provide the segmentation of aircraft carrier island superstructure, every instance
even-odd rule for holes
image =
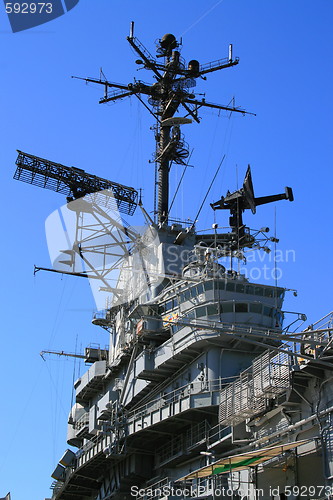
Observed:
[[[186,224],[171,219],[169,195],[169,171],[174,162],[186,170],[189,152],[181,131],[182,125],[199,120],[198,109],[205,107],[246,114],[241,108],[212,104],[194,94],[196,79],[208,73],[237,65],[230,46],[227,58],[203,65],[194,59],[186,65],[180,54],[180,45],[172,34],[166,34],[158,43],[156,60],[134,36],[132,27],[128,41],[140,58],[137,63],[154,73],[156,83],[149,85],[137,80],[129,85],[111,83],[104,78],[84,80],[104,86],[104,95],[100,102],[114,101],[132,95],[139,98],[155,118],[155,208],[153,218],[144,208],[136,190],[20,151],[15,178],[67,194],[68,209],[76,219],[77,229],[71,246],[62,250],[53,270],[90,278],[108,298],[106,310],[97,312],[92,323],[110,333],[110,349],[87,347],[83,356],[90,367],[75,383],[76,401],[68,416],[68,448],[53,472],[53,500],[105,500],[185,498],[241,498],[245,499],[302,498],[331,498],[333,472],[332,453],[332,314],[299,332],[297,323],[307,319],[296,314],[296,324],[291,329],[284,325],[283,299],[286,291],[283,287],[251,282],[232,263],[243,259],[246,251],[270,251],[270,245],[277,243],[277,238],[268,236],[268,228],[250,230],[242,220],[247,209],[255,213],[258,206],[281,200],[293,201],[292,189],[287,187],[282,194],[255,197],[249,166],[242,187],[211,204],[211,209],[230,212],[229,231],[223,230],[216,223],[209,232],[198,232],[195,222]],[[120,213],[131,215],[138,206],[147,223],[141,231],[123,222]],[[95,239],[81,237],[91,218],[99,224]],[[96,254],[102,255],[102,264],[96,265]],[[116,285],[111,282],[116,274]]]

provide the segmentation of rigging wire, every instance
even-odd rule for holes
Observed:
[[[64,391],[62,389],[64,385],[65,375],[64,363],[62,363],[62,378],[60,382],[59,371],[57,369],[57,379],[55,380],[50,369],[49,368],[48,363],[44,363],[48,372],[50,381],[51,389],[50,393],[54,396],[53,405],[51,397],[51,411],[53,418],[49,420],[51,420],[51,424],[53,439],[53,449],[54,461],[56,461],[56,456],[57,452],[56,448],[57,438],[57,434],[59,427],[58,422],[63,419],[63,416],[68,417],[68,410],[65,409],[61,395]]]
[[[139,187],[140,185],[140,197],[142,200],[142,186],[144,189],[144,179],[145,177],[143,173],[143,138],[142,134],[143,126],[143,118],[142,109],[140,104],[138,101],[137,106],[138,113],[137,124],[137,132],[136,136],[137,146],[136,169],[136,178],[135,185]]]
[[[30,402],[35,391],[37,384],[41,379],[40,375],[42,370],[42,365],[36,375],[36,376],[33,384],[25,402],[23,405],[20,405],[20,409],[19,416],[15,425],[12,426],[12,431],[11,435],[9,439],[8,445],[5,449],[2,446],[2,462],[0,462],[0,471],[4,466],[7,462],[7,458],[12,449],[16,439],[17,439],[20,434],[19,430],[20,431],[25,427],[22,423],[25,416],[28,408],[31,408]]]
[[[174,185],[177,186],[178,186],[179,180],[179,168],[174,168]],[[179,210],[178,203],[175,207],[175,219],[178,219],[179,217]],[[168,217],[172,209],[168,208]]]
[[[199,197],[200,196],[201,197],[206,180],[210,174],[209,167],[215,161],[212,161],[212,156],[213,150],[214,152],[216,148],[215,146],[218,133],[219,125],[221,124],[220,115],[220,114],[217,115],[214,113],[215,120],[214,125],[213,131],[212,131],[210,144],[208,153],[206,156],[205,168],[203,174],[201,178],[201,189]]]
[[[222,165],[226,155],[224,154],[221,161],[220,162],[212,180],[209,187],[203,200],[196,216],[192,225],[192,227],[193,227],[199,216],[210,191],[213,184],[217,176]]]
[[[193,23],[182,33],[181,37],[182,37],[195,26],[200,22],[209,14],[220,4],[221,4],[223,0],[217,0],[219,1],[206,11]]]
[[[179,181],[175,192],[169,208],[168,215],[170,214],[171,210],[172,207],[177,195],[183,179],[188,166],[189,166],[189,162],[191,158],[193,151],[193,149],[192,149],[187,162],[185,166]]]
[[[228,118],[228,123],[224,133],[223,141],[221,150],[226,152],[227,157],[228,156],[230,148],[231,141],[233,133],[234,119],[233,113],[232,112]],[[219,191],[222,191],[223,186],[224,176],[226,169],[226,167],[222,173],[219,189]]]
[[[56,313],[53,326],[50,335],[47,347],[50,349],[55,336],[60,318],[59,317],[61,309],[64,294],[67,283],[68,282],[66,278],[63,280],[63,284],[60,296]]]
[[[74,363],[73,372],[72,383],[71,400],[71,408],[73,408],[74,396],[74,390],[75,374],[77,358],[74,358]],[[77,346],[78,338],[78,334],[76,334],[75,347],[75,351],[73,352],[77,353]]]
[[[222,145],[221,146],[221,150],[220,155],[225,151],[226,156],[228,156],[232,136],[233,126],[234,121],[233,118],[233,113],[230,113],[228,117],[227,127],[224,129]],[[216,146],[214,149],[214,144],[216,143],[216,139],[218,132],[218,128],[221,123],[220,117],[221,117],[220,111],[217,116],[216,123],[212,136],[212,140],[208,157],[207,166],[208,167],[212,153],[212,151],[216,149]],[[222,189],[224,176],[226,168],[223,169],[221,177],[220,186],[219,188],[216,183],[216,185],[219,193]],[[206,216],[205,221],[208,222],[207,218]],[[207,173],[207,168],[206,170]]]
[[[127,142],[127,140],[122,149],[122,154],[119,158],[118,164],[117,168],[113,167],[115,178],[118,178],[120,174],[124,172],[124,169],[128,170],[127,166],[131,161],[131,157],[134,153],[134,143],[133,136],[137,141],[141,141],[141,135],[142,121],[141,106],[134,107],[134,103],[138,102],[133,100],[131,95],[128,99],[128,104],[130,117],[133,117],[133,113],[135,113],[135,120],[131,118],[130,123],[134,125],[129,130],[128,126],[129,138]],[[120,115],[121,117],[124,115]]]
[[[274,206],[274,269],[275,287],[279,286],[278,285],[277,270],[277,262],[276,258],[277,248],[277,240],[276,236],[277,232],[277,215],[276,206]],[[277,293],[275,299],[276,303],[275,306],[277,309]]]
[[[240,229],[239,225],[240,213],[240,201],[238,197],[237,200],[237,254],[239,257],[240,247],[240,233],[239,235]],[[236,188],[238,191],[238,166],[236,163]],[[237,270],[239,274],[240,272],[240,260],[238,256],[237,261]],[[231,254],[232,256],[232,252],[231,250]]]

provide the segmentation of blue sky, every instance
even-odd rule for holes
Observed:
[[[47,24],[21,33],[12,34],[4,10],[0,6],[1,72],[1,124],[2,158],[1,179],[3,206],[2,235],[2,327],[0,497],[10,490],[14,499],[35,500],[50,496],[50,475],[66,447],[66,421],[71,405],[71,383],[86,367],[65,358],[49,358],[44,362],[38,354],[43,349],[81,351],[90,343],[109,344],[106,332],[90,323],[95,304],[85,280],[40,272],[33,278],[33,264],[49,267],[44,225],[47,216],[66,202],[61,195],[12,180],[18,149],[142,189],[146,210],[152,210],[153,166],[148,163],[154,149],[152,131],[153,119],[134,97],[110,106],[97,104],[103,89],[71,79],[71,75],[98,77],[101,65],[109,80],[126,83],[136,78],[152,83],[152,75],[135,65],[135,57],[126,40],[131,20],[135,20],[135,35],[154,54],[154,41],[170,31],[183,40],[182,56],[187,60],[197,59],[202,63],[226,57],[229,43],[234,43],[234,54],[240,57],[240,65],[207,76],[207,81],[199,80],[195,91],[205,93],[208,101],[225,104],[235,95],[236,104],[256,113],[257,117],[236,115],[231,118],[209,111],[201,112],[202,123],[185,126],[183,132],[194,154],[174,213],[176,217],[194,217],[223,154],[227,157],[207,202],[216,201],[228,190],[241,184],[247,165],[251,164],[256,196],[283,192],[285,184],[294,188],[295,202],[276,203],[277,234],[281,251],[294,250],[295,258],[281,264],[283,275],[279,284],[299,290],[298,297],[288,294],[284,309],[307,313],[309,324],[332,310],[332,156],[332,38],[333,4],[331,0],[265,0],[181,1],[161,9],[156,1],[81,0],[69,13]],[[246,213],[245,220],[250,227],[274,226],[274,205],[259,207],[257,217]],[[199,227],[208,229],[214,221],[214,215],[207,205],[200,216]],[[175,167],[171,175],[173,186],[181,172]],[[217,213],[217,221],[223,226],[227,221],[226,215]]]

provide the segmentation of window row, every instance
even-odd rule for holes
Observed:
[[[217,281],[211,280],[186,289],[183,293],[182,291],[179,296],[169,300],[163,304],[161,304],[159,310],[160,314],[163,314],[179,306],[179,304],[190,300],[207,291],[214,290],[223,290],[233,292],[272,298],[277,296],[282,298],[284,293],[283,289],[278,289],[252,285],[244,283],[238,283],[233,281],[221,280]]]
[[[273,317],[274,313],[276,314],[276,309],[269,307],[257,302],[253,303],[240,303],[232,301],[228,302],[223,302],[219,304],[210,304],[206,306],[201,306],[193,309],[183,316],[189,319],[201,318],[201,317],[218,315],[221,313],[249,313],[261,314],[269,317]]]

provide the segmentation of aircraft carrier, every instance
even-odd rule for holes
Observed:
[[[20,151],[17,160],[16,179],[61,193],[68,198],[64,214],[69,236],[54,259],[51,271],[70,274],[89,279],[95,296],[106,305],[94,315],[93,323],[110,333],[109,349],[89,346],[81,356],[90,367],[75,383],[75,404],[69,411],[67,444],[52,474],[52,500],[100,500],[200,498],[269,499],[333,499],[332,422],[333,398],[332,383],[332,312],[314,324],[304,327],[305,316],[297,313],[291,323],[286,321],[283,303],[285,294],[294,292],[280,286],[251,281],[238,265],[250,252],[273,252],[279,240],[266,228],[250,229],[243,220],[248,211],[255,213],[258,206],[282,200],[294,201],[292,189],[287,187],[279,194],[256,196],[249,166],[241,188],[227,193],[209,206],[209,189],[202,205],[222,220],[206,232],[198,228],[201,208],[193,222],[172,219],[169,183],[169,171],[175,163],[185,174],[191,154],[183,136],[183,127],[200,120],[199,109],[207,108],[244,114],[248,112],[233,105],[218,105],[198,96],[195,91],[197,80],[201,82],[210,73],[236,66],[239,62],[230,45],[225,58],[204,65],[193,59],[186,64],[180,53],[181,45],[174,35],[166,34],[158,41],[154,58],[135,36],[133,24],[127,41],[138,56],[136,63],[153,74],[155,81],[152,85],[136,79],[128,85],[108,81],[101,72],[100,78],[82,78],[103,88],[101,103],[113,102],[132,95],[137,97],[151,114],[156,145],[154,157],[155,173],[154,212],[147,212],[138,190]],[[137,209],[146,223],[139,228],[127,222]],[[225,214],[229,217],[229,229],[225,230]],[[58,222],[53,220],[52,231]]]

